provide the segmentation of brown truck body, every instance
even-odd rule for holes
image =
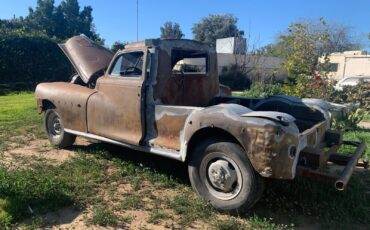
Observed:
[[[293,179],[299,174],[319,177],[333,180],[338,189],[343,189],[360,157],[365,150],[365,143],[356,143],[359,154],[341,160],[346,175],[327,174],[323,169],[329,161],[337,163],[336,150],[342,143],[341,133],[330,130],[330,104],[316,99],[300,99],[282,95],[265,98],[241,98],[224,95],[220,89],[217,70],[217,57],[215,51],[206,44],[189,40],[166,40],[152,39],[130,44],[114,55],[83,36],[76,36],[60,46],[75,66],[82,84],[64,83],[40,83],[36,90],[37,105],[40,112],[52,107],[60,114],[66,133],[92,138],[168,157],[186,162],[196,147],[206,138],[214,137],[218,138],[222,137],[233,141],[242,147],[256,172],[263,177],[282,179]],[[198,59],[204,65],[200,66],[186,66],[186,60],[190,58]],[[96,77],[102,69],[106,70],[103,76]],[[124,70],[125,62],[134,63]],[[345,181],[341,180],[340,176],[349,177]],[[324,151],[328,146],[331,152]]]

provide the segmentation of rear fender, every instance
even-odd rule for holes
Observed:
[[[184,131],[181,136],[181,157],[185,161],[187,154],[193,154],[188,152],[188,146],[194,135],[201,130],[206,129],[218,128],[216,130],[223,130],[235,138],[244,149],[254,168],[259,174],[266,177],[290,179],[294,178],[297,161],[297,157],[298,153],[293,156],[289,155],[289,151],[294,145],[298,151],[299,137],[299,130],[293,122],[284,125],[272,119],[268,119],[261,117],[242,117],[241,115],[252,111],[247,108],[234,104],[225,104],[223,105],[217,105],[206,108],[202,110],[195,111],[188,117],[184,127]]]

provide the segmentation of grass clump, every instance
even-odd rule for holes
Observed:
[[[143,198],[140,194],[136,193],[128,193],[124,195],[124,198],[121,203],[121,207],[124,209],[130,209],[137,210],[143,208],[144,208],[144,203]]]
[[[170,218],[170,216],[164,212],[157,209],[155,209],[151,212],[150,212],[149,216],[148,223],[158,224],[161,220],[164,220]]]
[[[110,211],[105,208],[101,207],[94,210],[94,212],[91,221],[93,225],[98,225],[106,227],[108,226],[115,227],[118,225],[120,218],[116,215]]]
[[[247,225],[236,218],[230,217],[230,218],[223,220],[219,220],[214,223],[214,228],[217,230],[245,230],[249,229]]]
[[[173,200],[170,201],[168,206],[177,214],[180,216],[180,224],[186,225],[193,223],[196,219],[206,220],[210,218],[214,213],[212,212],[212,208],[199,198],[192,192],[186,191],[188,190],[183,190],[181,194],[175,196]]]

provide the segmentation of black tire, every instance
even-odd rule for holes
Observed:
[[[212,205],[216,209],[220,211],[238,215],[244,213],[252,207],[259,199],[263,192],[263,179],[254,170],[244,150],[238,144],[227,141],[220,141],[213,139],[209,139],[204,142],[195,148],[188,165],[189,177],[193,188],[204,200]]]
[[[54,109],[49,109],[45,111],[44,122],[45,131],[51,144],[58,147],[59,148],[63,148],[71,146],[75,142],[76,136],[65,132],[63,122],[60,116],[56,110]]]

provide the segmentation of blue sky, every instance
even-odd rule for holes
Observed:
[[[160,33],[159,27],[166,21],[174,21],[179,23],[186,38],[192,39],[191,26],[209,14],[230,13],[239,18],[238,27],[251,35],[253,43],[260,46],[273,42],[277,34],[285,30],[289,24],[298,19],[315,19],[323,17],[329,22],[352,27],[354,36],[364,45],[364,49],[369,49],[370,43],[366,36],[370,31],[370,0],[291,0],[212,0],[188,0],[184,1],[156,0],[139,0],[139,39],[159,37]],[[79,0],[81,6],[90,5],[94,8],[93,14],[97,32],[106,40],[106,44],[111,45],[115,40],[129,41],[136,41],[136,0]],[[0,19],[8,19],[17,16],[25,16],[28,12],[28,7],[36,5],[37,0],[14,0],[12,1],[1,1],[0,6]],[[57,5],[62,0],[56,0]]]

